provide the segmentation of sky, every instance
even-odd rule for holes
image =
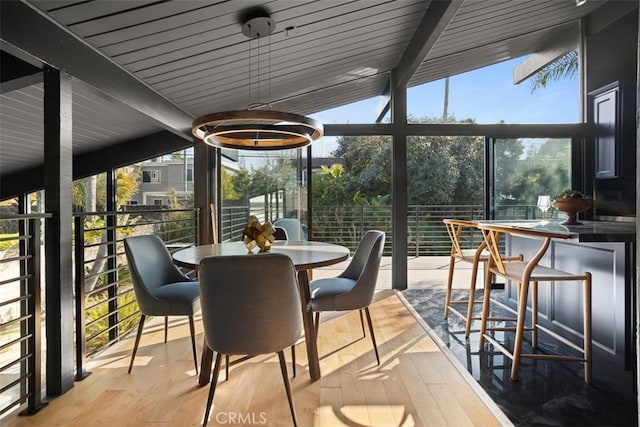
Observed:
[[[459,120],[471,118],[481,124],[494,124],[503,121],[510,124],[521,123],[525,124],[544,123],[579,123],[579,84],[577,76],[573,78],[550,83],[546,89],[539,89],[532,95],[530,81],[525,81],[517,85],[513,84],[513,68],[525,59],[525,57],[502,62],[488,67],[450,77],[448,114]],[[444,79],[411,88],[407,92],[407,114],[417,117],[441,117],[443,112],[444,92]],[[380,98],[377,97],[311,115],[323,123],[374,123],[376,116],[376,108]],[[314,143],[314,156],[322,157],[329,156],[335,145],[335,138],[325,138]]]

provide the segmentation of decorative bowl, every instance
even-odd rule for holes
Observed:
[[[583,224],[577,220],[577,214],[587,210],[592,207],[593,199],[589,198],[560,198],[552,200],[552,205],[554,208],[567,214],[567,219],[560,224],[565,225],[578,225]]]

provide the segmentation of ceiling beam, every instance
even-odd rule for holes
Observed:
[[[42,73],[43,72],[39,71],[35,73],[16,78],[6,81],[2,81],[0,84],[0,94],[4,94],[7,93],[37,84],[42,83],[43,79]]]
[[[587,35],[592,35],[597,33],[608,26],[612,24],[635,9],[639,7],[639,2],[635,1],[618,1],[608,1],[587,16],[587,26],[586,31]]]
[[[413,75],[425,59],[435,44],[447,27],[463,3],[462,0],[439,0],[430,2],[421,21],[418,26],[413,36],[397,65],[393,71],[393,80],[395,87],[405,87],[408,83]],[[386,104],[381,106],[377,111],[378,121],[382,120],[390,106],[390,100]]]
[[[6,51],[4,48],[8,46],[4,44],[0,43],[0,64],[3,64],[0,68],[0,95],[11,91],[21,89],[28,86],[43,82],[42,72],[41,68],[30,63],[26,62]]]
[[[162,131],[124,142],[98,150],[73,156],[73,180],[101,173],[105,171],[143,161],[159,156],[192,147],[194,143],[167,131]],[[44,167],[40,165],[32,168],[0,176],[0,200],[3,200],[39,190],[44,187]]]
[[[543,138],[569,138],[573,136],[586,136],[589,129],[588,124],[501,124],[419,123],[397,124],[393,123],[375,124],[325,124],[325,136],[365,136],[392,135],[398,133],[419,136],[486,136],[498,138],[516,138],[520,137]]]
[[[380,99],[376,106],[376,118],[375,123],[381,123],[384,118],[390,110],[391,104],[391,100],[390,79],[387,83],[383,92],[380,96]]]
[[[53,22],[46,16],[29,5],[20,1],[1,1],[0,6],[0,39],[15,48],[30,54],[39,60],[57,69],[63,70],[67,73],[85,82],[152,119],[165,129],[191,141],[191,125],[194,117],[183,110],[153,89],[141,81],[128,71],[59,25]]]
[[[555,36],[553,42],[547,46],[532,54],[522,62],[514,67],[513,72],[513,83],[518,84],[527,79],[558,58],[576,49],[578,45],[579,37],[579,29],[577,24],[571,25],[567,30],[562,33]]]

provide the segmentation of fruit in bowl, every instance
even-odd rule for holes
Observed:
[[[552,205],[554,208],[567,214],[567,219],[560,224],[566,225],[578,225],[582,224],[577,220],[577,214],[587,210],[592,207],[593,201],[590,196],[586,196],[582,193],[574,190],[568,189],[553,198]]]

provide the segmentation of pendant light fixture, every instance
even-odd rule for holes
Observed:
[[[246,110],[223,111],[202,116],[194,120],[192,128],[193,135],[209,145],[220,148],[255,150],[278,150],[304,147],[323,136],[323,127],[321,123],[308,117],[292,113],[271,110],[251,109],[251,103]],[[275,23],[266,11],[253,12],[242,25],[242,33],[251,40],[258,39],[258,64],[259,62],[259,38],[271,35],[275,28]],[[269,41],[269,80],[271,63]],[[251,94],[251,80],[248,87]]]

